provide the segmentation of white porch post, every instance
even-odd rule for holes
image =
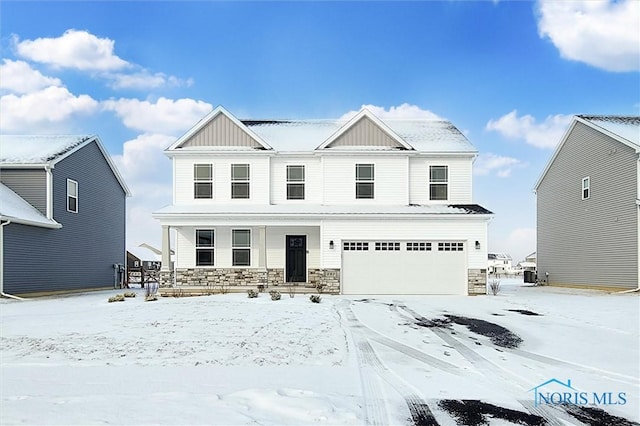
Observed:
[[[167,272],[171,271],[171,260],[170,237],[170,227],[167,225],[162,225],[162,247],[161,270],[163,272]]]
[[[258,267],[262,270],[266,270],[267,265],[266,260],[267,262],[266,249],[266,226],[259,226],[259,252]]]

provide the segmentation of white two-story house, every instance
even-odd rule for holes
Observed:
[[[162,286],[242,285],[267,287],[295,285],[311,287],[324,284],[326,291],[346,294],[486,294],[487,228],[493,213],[472,202],[472,167],[477,151],[451,122],[436,120],[381,120],[365,109],[349,120],[239,120],[219,106],[164,151],[173,161],[173,204],[153,213],[163,228]],[[170,271],[170,249],[175,249],[175,269]],[[169,247],[171,230],[175,231],[175,247]]]

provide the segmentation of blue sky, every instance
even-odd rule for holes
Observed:
[[[455,123],[481,152],[474,168],[474,200],[497,214],[490,226],[489,250],[510,253],[516,261],[535,250],[535,196],[531,190],[574,113],[638,115],[640,107],[640,1],[556,1],[533,2],[450,1],[374,2],[355,1],[226,2],[114,1],[32,2],[4,1],[0,4],[2,62],[0,66],[0,132],[5,134],[58,133],[97,133],[115,159],[135,195],[129,201],[129,247],[144,241],[157,244],[161,233],[149,213],[170,202],[170,164],[160,151],[217,105],[222,105],[239,118],[338,118],[367,104],[378,114],[412,117],[434,113]]]

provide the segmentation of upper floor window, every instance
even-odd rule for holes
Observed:
[[[231,199],[246,199],[250,198],[250,164],[231,164]]]
[[[67,211],[77,213],[78,211],[78,182],[67,178]]]
[[[586,177],[582,179],[582,199],[586,199],[590,198],[590,177]]]
[[[209,199],[213,198],[213,177],[212,164],[194,164],[194,198],[199,199]]]
[[[374,199],[374,164],[356,164],[356,199]]]
[[[211,229],[201,229],[196,231],[196,266],[213,266],[214,264],[215,239],[214,241],[215,231]]]
[[[250,266],[251,250],[251,230],[232,230],[232,266]]]
[[[305,196],[305,165],[286,165],[287,175],[287,200],[304,200]]]
[[[448,166],[430,166],[429,169],[430,178],[429,197],[430,200],[448,200]]]

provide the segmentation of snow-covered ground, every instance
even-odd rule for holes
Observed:
[[[525,286],[521,280],[504,279],[498,296],[406,296],[352,297],[323,295],[321,304],[313,304],[303,294],[271,301],[267,292],[252,300],[241,294],[162,299],[144,303],[143,292],[124,302],[106,303],[113,291],[20,301],[0,300],[0,424],[196,424],[219,425],[252,424],[278,425],[421,424],[632,424],[640,420],[639,295]],[[558,406],[553,404],[535,404],[533,388],[552,379],[558,380],[537,390],[560,394],[567,390],[557,382],[570,383],[574,396],[598,394],[597,405]]]

